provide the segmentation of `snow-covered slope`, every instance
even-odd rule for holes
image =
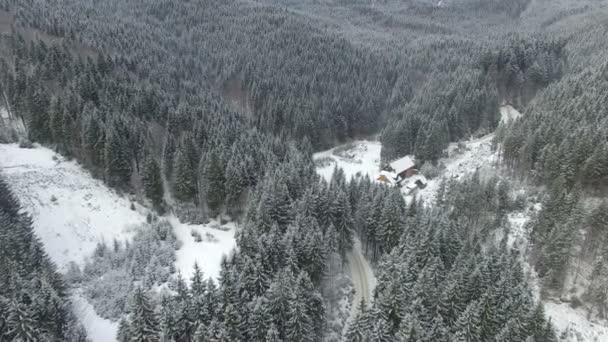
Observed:
[[[47,148],[37,145],[31,149],[22,149],[16,144],[0,144],[0,171],[5,176],[25,210],[32,216],[34,229],[52,260],[59,266],[60,271],[65,272],[70,261],[82,265],[85,259],[91,255],[100,241],[110,242],[114,239],[123,240],[133,236],[137,227],[145,223],[148,209],[131,201],[126,197],[109,188],[100,180],[94,179],[90,174],[74,161],[69,161]],[[173,215],[168,218],[182,246],[177,252],[176,265],[186,279],[190,278],[195,260],[207,276],[218,278],[221,260],[223,254],[229,254],[235,245],[235,224],[220,225],[214,222],[204,225],[183,224]],[[74,311],[87,330],[89,337],[94,342],[115,342],[116,324],[99,317],[92,306],[85,298],[78,288],[72,295]],[[192,235],[192,231],[198,232],[202,238],[198,243]]]
[[[50,149],[38,146],[32,149],[23,149],[14,144],[0,145],[0,168],[23,207],[32,216],[36,234],[42,241],[51,259],[64,271],[71,260],[80,264],[92,253],[98,242],[103,240],[110,242],[114,239],[122,239],[130,237],[134,226],[145,223],[145,209],[133,203],[135,210],[131,210],[131,201],[105,186],[102,181],[95,179],[76,162],[67,160]]]

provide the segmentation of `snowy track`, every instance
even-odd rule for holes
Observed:
[[[361,251],[361,243],[357,237],[354,245],[353,250],[347,253],[347,258],[355,291],[352,303],[351,312],[351,319],[356,315],[359,304],[363,299],[368,306],[371,303],[372,295],[375,285],[375,280],[372,269]]]

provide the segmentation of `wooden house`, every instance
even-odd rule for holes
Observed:
[[[398,181],[401,181],[414,175],[417,174],[416,165],[414,159],[408,156],[405,156],[390,163],[386,165],[383,170],[394,173]]]

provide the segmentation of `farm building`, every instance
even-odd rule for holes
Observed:
[[[423,175],[418,176],[418,171],[414,159],[409,156],[405,156],[405,157],[395,160],[382,168],[380,173],[376,176],[376,180],[380,182],[402,188],[406,188],[406,193],[412,192],[414,188],[424,188],[426,185],[426,180]]]
[[[391,172],[395,174],[398,181],[411,177],[417,173],[416,166],[415,162],[413,158],[409,156],[405,156],[390,163],[386,165],[383,169],[385,171]]]

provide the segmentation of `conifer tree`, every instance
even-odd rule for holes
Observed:
[[[206,171],[205,173],[207,204],[212,213],[217,214],[224,202],[225,196],[225,180],[224,171],[219,158],[215,152],[212,152],[207,160]]]
[[[106,140],[104,148],[104,159],[105,167],[104,169],[107,181],[110,186],[121,187],[125,187],[128,185],[132,170],[130,159],[124,139],[119,134],[115,129],[111,128],[107,130],[106,136]]]
[[[132,313],[129,319],[129,333],[131,341],[148,342],[155,342],[159,341],[159,337],[158,322],[154,308],[146,294],[140,286],[135,291],[133,300]]]
[[[196,183],[195,174],[189,158],[185,151],[178,149],[175,154],[174,175],[173,191],[175,196],[178,200],[186,202],[190,201],[194,198],[196,190]]]
[[[155,207],[159,208],[158,207],[162,204],[164,192],[163,187],[160,168],[156,160],[152,156],[148,156],[145,160],[143,170],[142,179],[144,190],[146,197],[150,199]]]

